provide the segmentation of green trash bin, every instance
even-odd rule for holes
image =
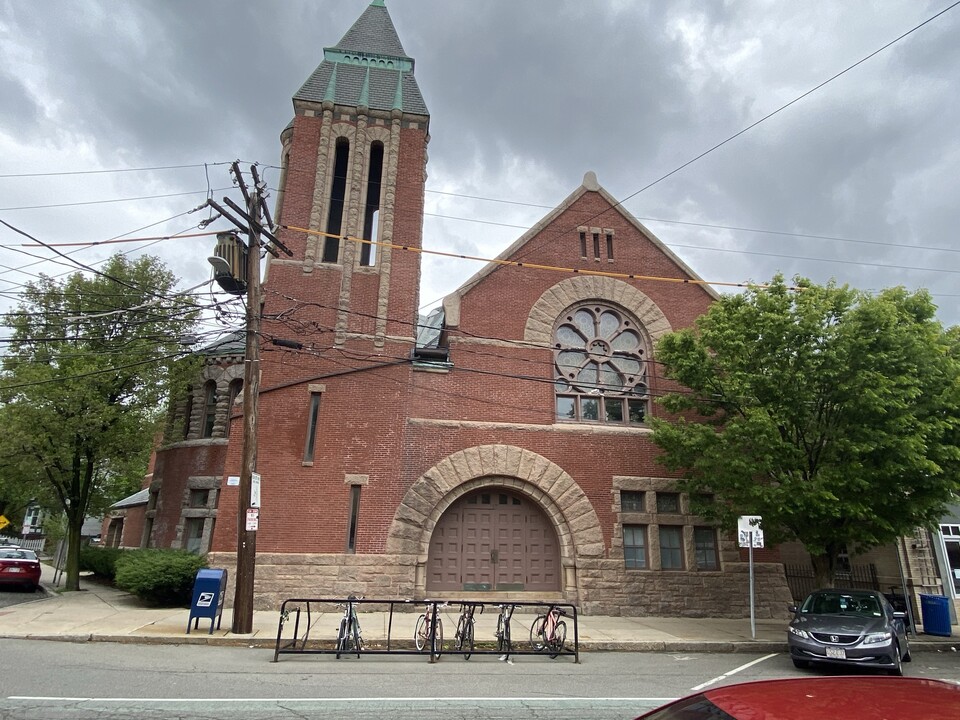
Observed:
[[[950,599],[946,597],[920,594],[920,600],[923,628],[924,633],[934,635],[951,637]]]

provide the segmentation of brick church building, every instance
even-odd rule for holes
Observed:
[[[283,598],[343,596],[536,600],[561,598],[588,613],[743,617],[748,614],[748,566],[732,539],[691,514],[689,498],[675,491],[671,476],[657,464],[647,419],[664,412],[653,400],[671,387],[655,361],[655,342],[666,332],[692,324],[717,295],[645,227],[623,210],[591,172],[555,209],[443,301],[442,312],[423,322],[418,314],[429,111],[383,0],[374,0],[293,97],[294,119],[281,135],[283,167],[274,217],[292,257],[267,258],[264,281],[257,473],[262,477],[255,583],[255,606],[275,609]],[[243,334],[207,348],[202,380],[181,409],[186,431],[157,450],[144,489],[113,518],[123,523],[123,546],[184,547],[207,554],[210,567],[226,567],[235,578],[240,463],[242,436]],[[757,563],[757,616],[780,616],[791,597],[779,562]],[[276,346],[277,339],[293,341],[300,347]]]

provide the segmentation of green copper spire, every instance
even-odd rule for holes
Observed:
[[[335,99],[337,67],[334,65],[326,91],[323,98],[324,101],[330,101],[334,103]]]
[[[369,95],[370,73],[370,68],[367,66],[361,90],[358,105],[364,107],[369,107]]]
[[[313,103],[329,101],[339,105],[363,107],[373,110],[389,111],[398,109],[405,113],[430,115],[415,79],[415,62],[404,50],[383,0],[371,0],[370,4],[334,47],[324,47],[324,60],[294,96],[294,101],[304,101]]]
[[[403,110],[403,71],[401,70],[398,74],[398,78],[396,91],[394,100],[393,109],[398,110]]]

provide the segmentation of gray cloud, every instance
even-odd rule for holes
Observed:
[[[432,114],[428,189],[553,206],[565,197],[590,169],[616,197],[625,198],[888,42],[947,4],[899,2],[720,3],[539,0],[456,3],[440,0],[387,0],[390,11]],[[651,228],[704,278],[720,281],[765,280],[778,270],[875,289],[900,283],[934,291],[945,323],[960,322],[954,295],[957,254],[919,249],[923,246],[951,248],[960,213],[955,199],[960,156],[960,46],[955,42],[960,10],[949,12],[871,60],[625,204],[637,216],[890,243],[873,245],[649,222]],[[0,7],[0,174],[212,163],[240,159],[274,165],[279,155],[279,133],[292,117],[291,96],[365,8],[367,1],[269,3],[171,0],[130,3],[11,0]],[[184,212],[202,201],[207,185],[229,187],[226,169],[222,166],[109,176],[0,179],[0,208],[191,192],[199,194],[129,203],[0,212],[0,216],[50,241],[111,237]],[[492,256],[522,233],[522,229],[427,217],[424,245]],[[428,193],[428,213],[529,227],[544,210]],[[192,286],[207,277],[208,242],[153,245]],[[476,263],[427,261],[421,300],[432,301],[478,270]],[[195,215],[157,226],[164,232],[181,232],[197,222]],[[28,259],[8,248],[0,248],[0,263],[15,267]],[[0,293],[28,277],[0,269]],[[109,251],[99,248],[78,253],[88,263]],[[750,253],[817,258],[807,261]]]

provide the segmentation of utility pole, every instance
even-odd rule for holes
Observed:
[[[243,398],[243,424],[242,451],[237,512],[237,562],[232,626],[231,631],[236,634],[250,634],[253,629],[253,609],[256,556],[256,534],[259,522],[259,500],[252,502],[253,477],[256,471],[258,435],[260,329],[262,305],[260,269],[261,236],[265,236],[270,242],[288,255],[293,254],[264,226],[264,216],[268,227],[272,224],[265,200],[265,185],[261,182],[255,165],[250,167],[254,183],[253,191],[249,190],[242,176],[238,162],[233,162],[231,170],[245,200],[246,208],[241,208],[226,196],[222,200],[239,215],[242,221],[234,217],[221,206],[211,200],[206,202],[248,235],[246,275],[246,329]],[[276,256],[276,250],[269,245],[263,245],[265,249]]]
[[[247,192],[237,163],[233,163],[233,170],[246,200],[248,216],[255,219],[248,227],[249,239],[247,263],[247,289],[245,359],[243,397],[243,434],[237,522],[237,564],[232,626],[232,632],[238,634],[252,633],[254,587],[256,556],[256,529],[249,528],[258,524],[259,509],[251,508],[252,475],[256,468],[257,454],[259,392],[259,355],[261,304],[260,269],[260,185],[256,183],[252,194]]]

